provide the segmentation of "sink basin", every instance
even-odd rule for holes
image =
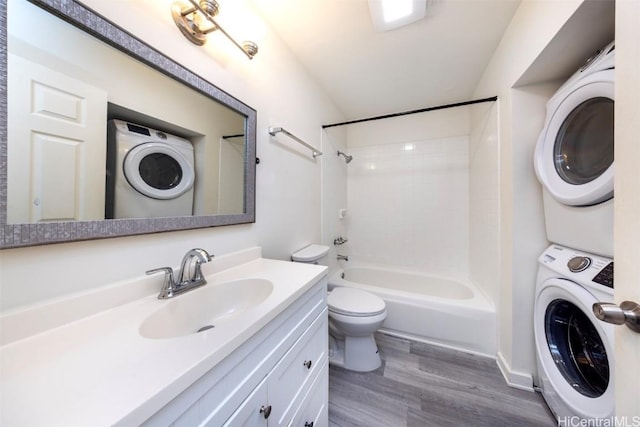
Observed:
[[[220,284],[209,284],[173,298],[143,321],[139,329],[140,334],[144,337],[155,339],[170,338],[206,332],[241,315],[247,311],[261,304],[273,292],[273,285],[269,280],[252,278],[227,282]]]

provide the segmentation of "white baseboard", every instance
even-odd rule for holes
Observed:
[[[503,353],[498,352],[496,358],[498,366],[505,380],[509,386],[519,389],[530,391],[534,391],[532,375],[527,373],[517,372],[512,370],[502,354]]]

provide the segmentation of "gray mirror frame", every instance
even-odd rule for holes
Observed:
[[[245,214],[136,219],[113,219],[94,221],[73,221],[29,224],[7,224],[7,145],[8,141],[7,68],[7,0],[0,0],[0,73],[4,76],[0,84],[0,249],[104,238],[248,223],[255,223],[256,138],[257,111],[190,71],[114,24],[73,0],[28,0],[89,34],[174,79],[208,96],[245,116],[245,131],[247,147],[245,154],[245,187],[244,196]],[[175,37],[180,37],[179,31]]]

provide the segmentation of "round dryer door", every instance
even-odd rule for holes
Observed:
[[[123,164],[124,174],[128,182],[135,190],[144,195],[151,198],[164,200],[177,198],[192,188],[195,179],[194,175],[193,162],[186,158],[183,154],[164,143],[150,142],[136,146],[127,153]]]
[[[613,70],[606,70],[586,76],[570,86],[563,88],[548,102],[547,121],[538,141],[535,160],[537,173],[540,180],[555,199],[564,204],[572,206],[586,206],[600,203],[613,197],[614,155],[614,93]]]
[[[591,311],[591,306],[598,300],[583,287],[566,279],[551,279],[545,283],[537,298],[534,314],[534,333],[539,360],[544,372],[539,374],[547,378],[554,391],[571,411],[584,417],[597,418],[609,416],[614,408],[612,331],[604,329],[610,325],[604,325],[595,318]]]

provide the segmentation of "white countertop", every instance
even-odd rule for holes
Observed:
[[[224,270],[211,274],[210,267],[202,269],[209,283],[188,293],[195,293],[207,287],[242,278],[260,278],[270,280],[274,286],[272,293],[264,302],[233,321],[201,333],[166,339],[151,339],[140,336],[138,329],[143,320],[171,300],[158,300],[156,293],[72,321],[48,330],[10,342],[0,347],[0,426],[62,426],[137,425],[157,411],[232,352],[275,317],[326,274],[326,267],[265,259],[254,249],[249,261],[246,255],[238,266],[229,261]],[[49,314],[72,307],[64,299],[42,308]],[[28,316],[11,314],[24,321]],[[2,326],[12,325],[9,318]],[[158,289],[161,283],[161,274],[157,279]]]

